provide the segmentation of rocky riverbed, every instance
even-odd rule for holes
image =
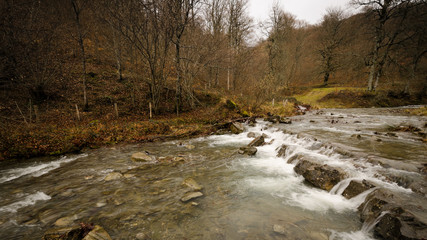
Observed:
[[[121,146],[91,150],[79,155],[71,155],[58,158],[45,158],[31,159],[23,163],[0,162],[0,239],[41,239],[45,234],[84,223],[94,223],[90,228],[102,229],[113,239],[350,239],[373,239],[377,238],[396,239],[426,239],[426,167],[427,151],[425,142],[426,117],[407,116],[398,109],[349,109],[311,111],[302,116],[286,119],[273,116],[244,124],[228,124],[218,135],[182,141]]]

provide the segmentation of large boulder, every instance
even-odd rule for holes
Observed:
[[[310,160],[302,159],[297,164],[294,168],[295,172],[303,176],[306,181],[319,188],[323,189],[327,191],[331,190],[337,183],[344,179],[346,175],[341,169],[335,168],[330,166],[317,163]]]
[[[242,123],[237,122],[233,122],[232,124],[231,122],[230,129],[233,134],[238,134],[242,133],[245,129]]]
[[[257,137],[248,144],[248,147],[254,147],[263,145],[265,141],[263,136],[259,136]]]
[[[397,193],[384,189],[377,189],[368,195],[363,203],[359,206],[360,216],[365,223],[374,224],[373,227],[375,235],[385,239],[427,239],[427,212],[425,208],[427,201],[424,197],[420,197],[419,195],[403,193]]]
[[[352,180],[351,180],[349,184],[343,192],[342,194],[345,198],[350,199],[374,187],[376,187],[373,184],[365,180],[360,181]]]
[[[133,154],[132,155],[131,157],[133,161],[149,162],[155,160],[145,152],[138,152]]]
[[[241,147],[238,152],[239,154],[252,156],[256,154],[257,150],[255,147],[251,147],[245,146],[247,147]]]

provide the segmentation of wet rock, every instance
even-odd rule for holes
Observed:
[[[397,134],[395,133],[389,132],[385,134],[387,135],[385,136],[393,137],[397,137]]]
[[[339,182],[345,178],[345,173],[340,169],[332,167],[327,165],[323,165],[304,159],[299,161],[297,165],[294,168],[295,172],[303,176],[308,182],[317,187],[328,191],[332,189],[334,185],[335,185]]]
[[[277,155],[275,156],[280,157],[284,157],[286,155],[286,151],[288,148],[288,146],[284,144],[279,148]]]
[[[350,138],[355,138],[359,140],[363,139],[361,138],[363,137],[359,134],[354,134],[350,136],[352,137]]]
[[[415,181],[410,184],[409,185],[408,187],[413,191],[420,194],[427,195],[427,177],[423,177],[425,178],[418,181]]]
[[[233,122],[232,124],[231,122],[230,129],[233,134],[239,134],[243,132],[245,128],[244,128],[243,124],[242,124],[238,122]]]
[[[293,122],[289,119],[279,118],[279,121],[278,122],[282,124],[290,124]]]
[[[79,226],[75,226],[73,227],[69,227],[53,229],[46,231],[42,239],[43,240],[80,240],[82,239],[81,234],[81,227]]]
[[[194,179],[190,178],[185,179],[182,183],[182,185],[183,185],[190,188],[194,191],[199,191],[203,189],[203,187],[197,183]]]
[[[263,145],[265,141],[263,136],[258,136],[260,137],[257,137],[248,144],[248,147],[254,147]]]
[[[97,225],[95,225],[93,229],[82,239],[85,240],[112,240],[110,236],[101,226]]]
[[[280,120],[280,116],[269,116],[265,118],[264,117],[264,121],[267,121],[273,123],[278,123]]]
[[[131,157],[133,161],[149,162],[154,160],[153,159],[151,156],[150,156],[145,152],[139,152],[132,154],[132,156]]]
[[[257,150],[255,147],[251,147],[245,146],[247,147],[241,147],[238,152],[239,154],[252,156],[256,154]]]
[[[229,133],[230,131],[227,129],[220,129],[216,131],[215,134],[216,135],[224,135]]]
[[[203,193],[199,192],[188,192],[190,193],[186,193],[181,199],[182,202],[186,202],[193,199],[198,198],[203,196]]]
[[[104,179],[104,181],[110,181],[117,180],[123,177],[123,175],[121,173],[117,172],[112,172],[108,174]]]
[[[374,186],[374,185],[365,180],[362,181],[362,182],[354,180],[352,180],[347,187],[343,192],[342,194],[345,198],[349,199],[354,197],[376,186]]]
[[[380,138],[375,136],[371,136],[371,140],[374,141],[380,142],[383,140]]]
[[[392,160],[375,156],[367,156],[367,161],[375,165],[380,165],[385,168],[392,168],[400,170],[402,170],[410,172],[419,172],[418,165],[414,163],[409,163],[401,161]],[[393,172],[388,171],[384,172],[384,175],[390,176],[394,173]],[[396,179],[392,181],[395,181],[402,177],[400,176],[394,176],[391,178]]]
[[[294,163],[298,160],[299,161],[302,157],[300,156],[302,155],[296,154],[294,155],[288,159],[287,163],[289,164],[293,164]]]
[[[374,226],[374,234],[385,239],[426,239],[427,235],[427,212],[425,208],[427,200],[424,197],[420,198],[414,195],[409,195],[406,193],[397,193],[384,189],[378,189],[368,195],[363,203],[359,207],[361,219],[366,222],[371,223],[377,222]]]

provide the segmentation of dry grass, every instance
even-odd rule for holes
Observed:
[[[292,96],[294,97],[299,101],[303,103],[308,104],[315,108],[344,108],[355,107],[350,105],[335,101],[332,99],[324,101],[319,101],[327,95],[333,93],[338,93],[339,91],[346,90],[359,93],[363,93],[365,89],[361,88],[341,87],[335,87],[333,88],[315,88],[313,89],[309,92],[305,94]]]

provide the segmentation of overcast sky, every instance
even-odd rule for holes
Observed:
[[[255,31],[251,38],[252,38],[251,42],[255,42],[259,39],[265,39],[266,35],[265,29],[259,27],[258,23],[266,21],[268,19],[274,2],[278,1],[280,6],[284,11],[295,15],[298,20],[303,20],[310,24],[316,24],[320,22],[323,16],[326,12],[328,8],[341,8],[344,12],[351,13],[356,11],[355,7],[349,5],[350,0],[249,0],[249,4],[248,9],[249,15],[253,18],[255,26]]]
[[[279,3],[284,11],[291,13],[296,16],[300,20],[304,20],[310,24],[315,24],[319,22],[324,14],[326,13],[326,9],[339,7],[344,10],[350,9],[354,9],[353,5],[352,7],[348,6],[349,0],[278,0]],[[274,0],[249,0],[249,7],[248,9],[250,14],[254,19],[256,21],[263,21],[267,19],[271,10]]]

